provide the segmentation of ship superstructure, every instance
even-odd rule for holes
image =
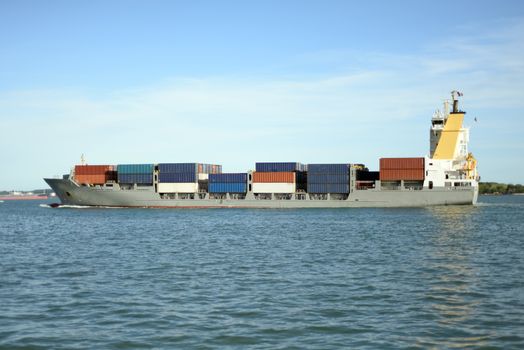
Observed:
[[[469,128],[464,127],[463,123],[465,115],[464,111],[459,110],[458,99],[462,94],[457,91],[452,91],[452,110],[448,112],[448,105],[447,100],[444,105],[444,112],[438,111],[434,114],[430,131],[430,153],[428,159],[425,186],[429,188],[433,186],[441,187],[464,186],[472,186],[477,185],[478,175],[476,166],[477,162],[472,153],[470,153],[468,148],[469,140]]]
[[[102,165],[78,165],[62,179],[45,179],[64,204],[93,206],[214,208],[229,207],[264,208],[325,208],[348,207],[399,207],[441,205],[475,204],[478,196],[478,177],[475,159],[468,149],[469,129],[463,126],[465,112],[459,110],[458,103],[461,93],[452,91],[452,111],[446,103],[443,111],[437,111],[431,120],[429,156],[424,157],[380,158],[379,171],[371,171],[363,164],[346,163],[330,164],[302,164],[298,162],[257,162],[254,170],[243,173],[224,173],[221,165],[196,163],[165,163]]]

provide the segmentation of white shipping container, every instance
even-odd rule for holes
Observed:
[[[252,183],[252,189],[254,193],[296,193],[296,183]]]
[[[209,176],[209,174],[205,173],[199,173],[198,176],[198,180],[208,180]]]
[[[159,183],[158,186],[158,193],[194,193],[198,192],[198,183]]]

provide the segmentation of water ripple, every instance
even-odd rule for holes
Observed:
[[[30,203],[4,203],[0,209],[0,349],[107,349],[238,348],[268,349],[409,348],[418,349],[435,348],[524,349],[524,257],[524,197],[488,197],[477,207],[445,207],[414,209],[290,210],[119,210],[67,208],[53,210]]]

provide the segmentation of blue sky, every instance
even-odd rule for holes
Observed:
[[[466,124],[472,127],[470,149],[477,157],[483,181],[524,183],[524,136],[524,4],[519,1],[395,1],[140,1],[1,1],[0,12],[0,190],[44,188],[42,177],[66,174],[83,153],[90,164],[199,161],[224,164],[224,171],[244,171],[254,167],[254,161],[348,162],[365,163],[372,169],[378,169],[378,158],[390,156],[420,156],[428,154],[430,117],[454,88],[464,92],[463,107],[467,112]]]

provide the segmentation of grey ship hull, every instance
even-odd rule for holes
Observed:
[[[330,199],[321,200],[317,199],[288,199],[279,200],[275,199],[256,199],[252,193],[248,193],[245,199],[211,199],[207,196],[203,199],[171,199],[163,198],[150,187],[139,188],[127,190],[117,188],[95,187],[80,186],[67,179],[44,179],[55,192],[63,204],[68,205],[112,207],[140,207],[163,208],[325,208],[390,207],[419,207],[439,205],[471,205],[477,203],[478,187],[440,188],[413,190],[390,190],[380,189],[357,190],[349,194],[348,198],[344,200]]]

